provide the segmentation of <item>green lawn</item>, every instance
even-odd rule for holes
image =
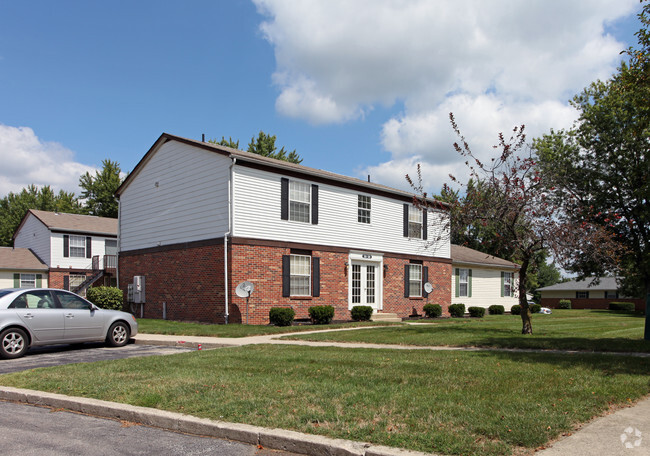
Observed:
[[[428,320],[432,324],[408,325],[359,331],[321,333],[286,337],[319,341],[359,342],[427,346],[462,346],[508,348],[531,348],[599,351],[638,352],[650,352],[650,341],[643,340],[645,317],[638,314],[613,312],[602,310],[554,310],[552,315],[534,314],[533,319],[533,335],[521,335],[521,317],[509,315],[487,316],[481,319],[468,318]]]
[[[181,322],[157,319],[138,319],[139,333],[197,336],[224,337],[242,337],[262,335],[280,334],[294,332],[321,330],[370,326],[386,325],[386,323],[364,322],[347,323],[324,325],[314,325],[308,324],[283,327],[279,327],[267,325],[254,325],[232,324],[224,325]],[[388,324],[400,325],[400,323],[390,323]]]
[[[201,351],[165,356],[60,366],[0,376],[0,384],[152,407],[206,418],[288,429],[310,433],[443,454],[504,455],[527,453],[614,405],[627,404],[650,392],[650,359],[608,355],[493,352],[437,352],[413,350],[377,350],[264,345]]]

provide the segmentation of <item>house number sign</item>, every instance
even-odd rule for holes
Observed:
[[[368,254],[362,254],[362,258],[367,259],[372,259],[372,255]]]

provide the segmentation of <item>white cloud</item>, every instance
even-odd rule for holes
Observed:
[[[56,191],[60,190],[71,191],[79,194],[78,182],[81,175],[87,171],[94,175],[95,168],[74,161],[74,152],[57,143],[41,141],[30,127],[16,127],[0,124],[0,158],[2,162],[0,169],[0,196],[4,196],[11,192],[19,192],[30,184],[41,186],[49,185]]]
[[[550,130],[569,127],[577,115],[566,101],[594,80],[608,78],[618,65],[623,44],[603,32],[606,23],[634,13],[639,7],[637,0],[592,0],[587,4],[582,0],[533,0],[514,2],[507,0],[454,0],[433,2],[428,0],[328,0],[301,2],[286,0],[253,0],[266,19],[260,27],[265,37],[274,47],[277,67],[273,79],[280,92],[275,106],[281,114],[315,124],[338,123],[359,119],[376,105],[393,106],[403,104],[403,113],[385,122],[381,132],[382,145],[392,154],[392,161],[359,172],[386,176],[385,184],[397,185],[389,170],[410,164],[416,155],[426,162],[438,181],[449,169],[457,167],[458,158],[451,146],[454,140],[447,114],[452,110],[471,145],[491,150],[499,131],[508,132],[514,125],[526,124],[529,139]]]

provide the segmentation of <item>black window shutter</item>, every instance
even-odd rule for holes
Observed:
[[[423,265],[422,272],[422,288],[423,286],[422,292],[422,296],[426,298],[427,296],[428,298],[429,293],[424,290],[424,284],[428,282],[428,267],[424,266]]]
[[[311,224],[318,224],[318,185],[312,183],[311,190],[311,206],[312,204],[311,211]]]
[[[409,236],[409,226],[408,228],[409,222],[409,205],[404,203],[403,208],[403,234],[404,238]]]
[[[13,276],[13,282],[14,288],[20,288],[20,281],[21,283],[20,277],[20,273],[14,273]]]
[[[423,240],[427,240],[428,233],[427,230],[427,217],[428,211],[427,213],[426,209],[423,209],[423,218],[422,216],[423,223],[422,232]]]
[[[91,246],[92,244],[92,238],[90,237],[86,237],[86,258],[91,258],[92,256]]]
[[[314,256],[312,259],[313,264],[312,267],[312,297],[320,297],[320,258]]]
[[[70,286],[69,281],[70,277],[66,275],[66,276],[63,277],[63,286],[64,290],[70,290]]]
[[[281,220],[289,220],[289,180],[286,178],[281,178]]]
[[[282,260],[282,297],[290,297],[290,255],[283,255]]]
[[[63,238],[63,257],[69,257],[69,235],[64,235]]]
[[[408,298],[410,296],[409,289],[410,272],[410,268],[409,264],[405,264],[404,269],[404,297]]]

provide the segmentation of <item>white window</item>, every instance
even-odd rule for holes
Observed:
[[[458,275],[459,285],[459,297],[469,297],[469,269],[465,269],[461,268]]]
[[[82,236],[77,236],[71,235],[69,239],[69,253],[70,257],[85,258],[86,256],[86,238]]]
[[[21,273],[20,276],[20,288],[36,288],[36,274],[28,274],[30,273],[25,274]]]
[[[72,290],[77,289],[75,288],[79,286],[86,280],[86,276],[83,274],[70,274],[69,279],[69,289]]]
[[[290,296],[311,296],[311,257],[306,255],[291,255],[290,256]]]
[[[422,297],[422,265],[418,264],[409,264],[409,297]]]
[[[422,232],[423,216],[421,210],[413,206],[409,206],[408,228],[408,232],[409,238],[413,238],[422,239]]]
[[[363,195],[358,195],[358,222],[363,223],[370,224],[371,197]]]
[[[309,223],[310,219],[311,188],[309,184],[293,181],[289,181],[289,220],[294,221]]]
[[[508,272],[504,272],[504,281],[503,288],[504,294],[502,294],[506,297],[510,297],[513,296],[512,283],[512,273]]]

